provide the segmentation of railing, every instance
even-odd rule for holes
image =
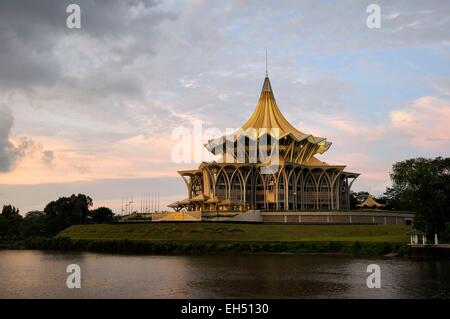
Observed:
[[[408,211],[391,210],[373,209],[336,209],[322,208],[320,209],[291,209],[287,210],[281,209],[259,209],[260,212],[275,212],[279,213],[292,212],[319,212],[317,211],[326,212],[345,212],[349,213],[354,212],[375,212],[383,214],[411,214],[414,212]]]

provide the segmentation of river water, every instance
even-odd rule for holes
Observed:
[[[138,256],[72,252],[68,253],[24,250],[2,250],[0,254],[0,298],[450,298],[450,260],[421,260],[377,258],[357,258],[346,256],[314,255],[219,255],[197,256]],[[70,264],[78,264],[81,269],[81,289],[68,289],[66,283],[67,276],[66,267]],[[369,289],[366,284],[368,264],[378,264],[381,270],[381,288]]]

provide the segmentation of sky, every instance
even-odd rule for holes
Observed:
[[[13,204],[23,213],[36,209],[42,210],[49,201],[76,193],[84,193],[93,197],[95,207],[105,205],[119,212],[124,197],[133,198],[137,206],[143,194],[159,193],[161,207],[187,196],[185,185],[176,170],[195,168],[199,163],[174,163],[172,153],[178,141],[172,133],[179,127],[190,129],[200,121],[204,129],[213,128],[224,130],[241,126],[254,110],[265,75],[265,53],[267,48],[269,76],[280,109],[289,121],[301,131],[326,138],[333,143],[330,149],[318,158],[331,164],[347,165],[346,170],[362,174],[353,185],[354,190],[366,190],[376,195],[382,194],[390,184],[389,176],[393,163],[413,157],[450,156],[450,1],[445,1],[232,1],[161,1],[1,0],[0,5],[0,205]],[[81,7],[81,29],[68,29],[66,8],[72,2]],[[368,28],[366,21],[370,14],[366,10],[370,4],[380,5],[380,28]]]

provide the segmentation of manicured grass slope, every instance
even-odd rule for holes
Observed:
[[[59,236],[68,237],[72,239],[103,240],[123,240],[176,241],[249,241],[255,242],[264,241],[288,241],[311,242],[328,242],[332,241],[345,242],[367,242],[380,243],[384,242],[399,243],[409,243],[409,236],[410,226],[388,225],[283,225],[249,224],[205,223],[150,223],[148,224],[109,224],[87,225],[75,225],[61,232]]]

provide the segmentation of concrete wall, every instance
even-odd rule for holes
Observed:
[[[312,224],[391,224],[404,225],[412,223],[413,218],[413,214],[409,213],[394,213],[383,211],[364,212],[354,211],[344,211],[308,212],[304,211],[300,212],[281,212],[262,212],[261,215],[264,223],[279,223]]]

